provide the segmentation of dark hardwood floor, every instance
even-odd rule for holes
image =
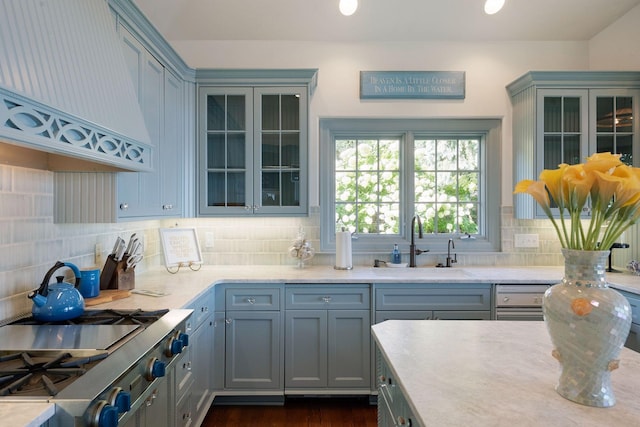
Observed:
[[[375,405],[370,405],[367,398],[288,398],[283,406],[278,406],[212,405],[201,427],[232,427],[240,426],[265,427],[377,427],[377,410]]]

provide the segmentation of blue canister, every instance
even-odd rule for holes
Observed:
[[[79,290],[81,294],[84,298],[88,298],[97,297],[100,291],[100,268],[89,268],[87,269],[81,269],[81,279],[80,283]]]

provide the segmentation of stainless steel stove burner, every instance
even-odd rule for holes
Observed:
[[[0,396],[16,395],[41,396],[55,396],[62,389],[84,373],[99,361],[107,357],[107,352],[85,357],[75,357],[68,353],[53,354],[45,352],[18,352],[0,356]]]

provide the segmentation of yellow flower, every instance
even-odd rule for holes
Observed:
[[[627,206],[639,203],[640,201],[640,169],[630,167],[626,165],[622,165],[614,169],[612,175],[615,176],[620,177],[621,181],[616,194],[616,203],[621,206]]]
[[[590,173],[592,171],[599,171],[604,173],[611,172],[613,168],[615,168],[623,164],[620,159],[621,155],[619,154],[612,154],[609,152],[605,152],[603,153],[596,153],[591,156],[587,157],[587,161],[584,165],[584,169],[586,173]]]
[[[516,185],[514,193],[523,193],[530,194],[544,210],[559,236],[562,246],[566,248],[586,250],[608,250],[625,229],[640,220],[640,169],[628,166],[621,162],[620,155],[608,153],[593,153],[585,163],[573,165],[560,164],[556,170],[542,170],[539,181],[523,180]],[[550,206],[550,197],[556,203],[560,216],[557,222]],[[583,212],[585,206],[590,206],[590,219],[586,222]]]
[[[584,165],[580,164],[569,166],[563,169],[562,181],[563,191],[565,195],[566,205],[570,212],[581,211],[586,203],[587,199],[591,192],[595,178],[593,174],[588,174],[584,169]]]
[[[612,202],[614,197],[617,193],[618,187],[624,182],[624,178],[597,171],[594,171],[595,180],[591,193],[592,202],[595,206],[602,207],[603,212],[607,207]]]
[[[563,192],[562,179],[565,169],[570,166],[567,164],[560,164],[556,170],[548,170],[546,169],[541,172],[539,177],[541,181],[543,181],[551,197],[556,204],[561,207],[565,205],[565,201],[566,193]]]
[[[548,192],[546,190],[544,181],[522,180],[516,185],[515,189],[514,194],[523,193],[530,194],[545,210],[550,208],[550,201]]]

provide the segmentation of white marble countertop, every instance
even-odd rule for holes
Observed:
[[[158,267],[136,276],[136,289],[158,291],[168,295],[160,297],[132,294],[130,297],[91,307],[93,309],[105,308],[124,309],[139,309],[147,310],[185,307],[195,300],[200,293],[216,283],[330,283],[334,284],[365,283],[503,283],[518,284],[541,283],[547,284],[559,282],[563,275],[563,266],[543,267],[503,267],[397,268],[356,266],[351,270],[336,270],[331,266],[308,266],[303,269],[299,269],[292,265],[235,265],[233,266],[204,266],[197,272],[184,267],[176,274],[171,274],[163,267]],[[617,288],[640,294],[640,277],[625,273],[610,273],[607,279]],[[17,413],[28,418],[27,407],[22,403],[1,402],[0,413]],[[40,417],[39,408],[35,408],[34,419]]]
[[[133,294],[128,298],[114,301],[97,307],[154,309],[161,308],[180,308],[188,304],[201,292],[216,283],[334,283],[415,283],[419,282],[434,283],[501,283],[520,284],[541,283],[546,284],[559,282],[563,275],[563,267],[473,267],[451,268],[393,268],[355,267],[351,270],[336,270],[330,266],[310,266],[300,269],[290,265],[278,266],[269,265],[251,266],[241,265],[239,266],[204,266],[198,271],[183,269],[176,274],[170,274],[161,266],[136,277],[136,289],[151,290],[169,294],[163,297],[155,297]],[[627,273],[610,273],[607,277],[615,288],[640,294],[640,277]]]
[[[468,321],[445,322],[392,320],[372,326],[374,337],[392,370],[396,383],[402,390],[419,422],[424,426],[518,426],[523,427],[546,426],[637,426],[640,419],[640,403],[637,392],[640,381],[640,354],[625,348],[621,351],[621,367],[612,373],[612,385],[618,403],[612,408],[596,408],[580,405],[565,399],[554,391],[561,367],[551,355],[552,346],[544,322]]]
[[[55,413],[55,405],[51,403],[43,402],[36,403],[32,402],[15,402],[13,403],[4,403],[0,404],[0,419],[3,423],[7,422],[11,427],[38,427],[47,422]]]

